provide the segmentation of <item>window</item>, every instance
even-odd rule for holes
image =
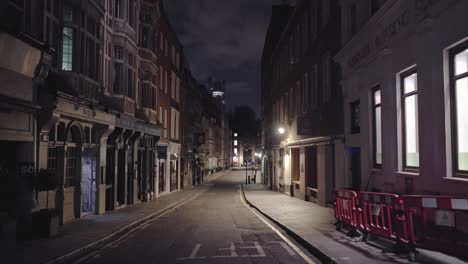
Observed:
[[[381,109],[382,111],[381,102],[381,91],[379,87],[373,89],[373,136],[374,160],[374,167],[381,167],[382,163],[382,127],[381,116],[382,116]]]
[[[238,135],[238,133],[234,133],[234,137],[237,137]]]
[[[67,152],[67,157],[65,183],[64,182],[65,188],[76,186],[75,185],[75,180],[77,172],[76,166],[77,160],[77,153],[78,151],[76,147],[68,147]]]
[[[322,58],[322,81],[323,79],[322,87],[323,91],[322,92],[322,98],[324,103],[329,101],[331,97],[331,57],[328,51]]]
[[[134,98],[134,83],[133,79],[134,74],[132,69],[128,69],[127,72],[127,96],[130,98]]]
[[[70,27],[65,26],[63,29],[63,35],[62,56],[62,70],[67,71],[72,71],[73,55],[73,29]]]
[[[122,0],[115,0],[114,11],[114,16],[118,18],[122,18]]]
[[[419,146],[418,123],[418,99],[417,95],[418,91],[417,82],[417,73],[413,70],[402,75],[401,86],[402,117],[403,137],[403,165],[404,169],[415,169],[419,168]]]
[[[168,136],[167,131],[168,123],[167,125],[168,121],[167,123],[168,119],[167,121],[168,118],[167,109],[164,109],[164,138],[167,138]]]
[[[123,47],[119,46],[115,46],[114,49],[115,55],[115,59],[118,59],[123,60],[124,52]]]
[[[128,5],[128,20],[129,24],[133,29],[134,25],[134,2],[133,0],[129,0]]]
[[[308,100],[307,100],[309,92],[309,84],[308,73],[306,73],[303,75],[302,88],[301,86],[302,91],[301,98],[301,109],[302,113],[306,113],[307,112],[307,108]]]
[[[350,7],[349,11],[348,34],[349,34],[348,39],[351,39],[354,34],[356,33],[357,29],[357,9],[356,4],[352,4]]]
[[[56,172],[57,168],[57,148],[55,147],[48,147],[48,152],[47,167],[48,169],[53,171]]]
[[[321,15],[322,21],[322,27],[326,26],[328,23],[330,15],[330,1],[328,0],[323,0],[325,1],[321,1],[322,9]]]
[[[177,140],[180,140],[180,115],[179,111],[176,111],[176,122],[175,129],[176,127],[175,135]]]
[[[142,26],[141,31],[141,46],[144,48],[149,48],[148,41],[149,30],[147,26]]]
[[[161,105],[159,108],[159,121],[162,125],[163,123],[163,111]]]
[[[468,96],[468,45],[466,43],[452,50],[451,65],[452,69],[451,74],[451,80],[452,92],[451,96],[452,100],[452,111],[454,116],[452,117],[454,145],[454,163],[457,175],[459,176],[468,177]]]
[[[234,148],[234,155],[238,156],[237,155],[238,153],[238,149],[236,148]]]
[[[385,2],[387,0],[370,0],[370,6],[371,16],[375,14],[382,6]]]
[[[361,119],[360,110],[360,101],[358,100],[353,102],[352,102],[350,106],[351,106],[351,134],[356,134],[360,133],[360,117]]]
[[[238,145],[238,141],[236,140],[234,140],[234,146],[237,146]]]
[[[123,81],[123,64],[121,63],[114,63],[114,67],[113,74],[114,72],[113,89],[114,93],[119,94],[121,93],[121,85]]]
[[[310,98],[311,106],[310,106],[312,110],[318,107],[319,95],[318,88],[317,67],[318,66],[314,65],[310,74],[310,84],[309,88],[310,94]]]
[[[68,6],[64,6],[63,11],[63,21],[66,23],[73,23],[73,12],[72,8]]]

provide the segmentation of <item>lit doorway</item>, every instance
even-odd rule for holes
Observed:
[[[81,215],[94,214],[96,206],[96,165],[97,161],[96,156],[96,150],[90,148],[84,150],[83,157],[82,172],[81,189],[81,193],[82,193],[81,197],[82,207],[81,205],[82,210]]]

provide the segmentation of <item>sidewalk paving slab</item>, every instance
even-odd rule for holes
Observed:
[[[226,174],[226,170],[205,177],[205,184],[195,187],[189,186],[183,190],[164,194],[149,202],[140,203],[100,215],[91,215],[62,226],[58,235],[52,238],[46,239],[18,240],[14,248],[6,249],[8,251],[1,254],[2,258],[11,261],[6,263],[46,263],[57,258],[86,246],[132,224],[137,221],[157,212],[164,210],[173,206],[178,203],[205,191],[209,189],[209,182]]]
[[[335,221],[333,208],[324,207],[314,203],[305,201],[285,195],[281,193],[271,191],[259,184],[244,185],[244,193],[247,201],[268,218],[283,228],[307,248],[316,254],[323,256],[322,260],[325,262],[338,263],[360,263],[418,263],[416,262],[409,262],[407,256],[394,254],[391,249],[378,247],[373,243],[356,242],[355,239],[348,237],[345,233],[336,230],[334,225]],[[426,251],[421,251],[417,261],[424,261],[424,263],[435,263],[468,264],[459,259],[436,252]]]

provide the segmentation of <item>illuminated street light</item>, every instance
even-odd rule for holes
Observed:
[[[279,134],[281,134],[281,135],[285,133],[285,128],[281,127],[279,128],[278,129]]]

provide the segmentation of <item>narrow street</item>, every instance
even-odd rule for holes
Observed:
[[[294,249],[243,203],[239,191],[239,184],[243,183],[245,175],[242,171],[234,171],[209,183],[213,186],[207,191],[141,229],[124,239],[118,241],[104,249],[78,261],[82,263],[123,263],[136,262],[143,263],[320,263],[299,246],[293,245],[299,249]],[[300,256],[305,254],[305,259]]]

